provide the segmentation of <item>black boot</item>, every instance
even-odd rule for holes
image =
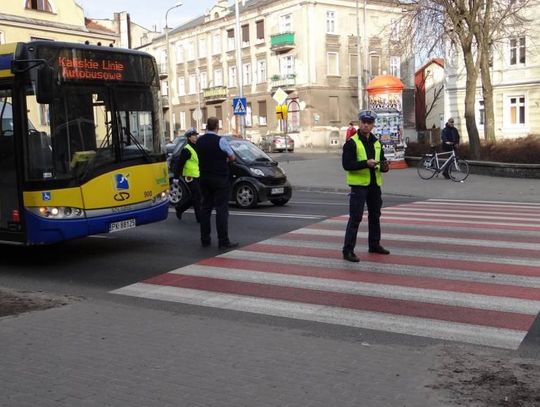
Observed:
[[[343,259],[348,261],[351,262],[359,262],[360,260],[355,254],[354,252],[344,252],[343,255]]]

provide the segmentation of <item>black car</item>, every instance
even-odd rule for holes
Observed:
[[[250,141],[229,136],[221,136],[227,138],[236,156],[236,160],[230,164],[231,197],[231,201],[236,203],[240,208],[255,208],[259,202],[269,201],[278,206],[284,205],[290,200],[292,193],[292,188],[283,171],[275,161]],[[170,199],[172,204],[176,204],[187,197],[187,188],[183,181],[175,181],[171,179]],[[169,165],[172,157],[180,153],[186,142],[185,137],[179,137],[166,146]],[[169,171],[172,176],[172,171]]]

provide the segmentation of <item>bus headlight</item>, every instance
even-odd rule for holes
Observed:
[[[69,207],[51,207],[45,206],[43,207],[32,207],[26,208],[31,212],[39,216],[44,218],[57,219],[76,219],[84,217],[84,212],[81,208]]]
[[[155,196],[153,197],[152,201],[152,205],[156,205],[161,203],[165,201],[168,201],[169,197],[169,192],[170,191],[166,190],[159,193]]]

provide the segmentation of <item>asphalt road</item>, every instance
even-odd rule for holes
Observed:
[[[179,222],[171,209],[168,219],[159,223],[142,226],[135,229],[107,235],[100,235],[49,246],[37,247],[0,246],[0,255],[3,260],[0,266],[0,285],[16,289],[47,291],[52,293],[84,296],[101,295],[111,290],[185,266],[220,253],[216,244],[209,248],[201,248],[199,240],[199,229],[190,210]],[[290,202],[285,207],[277,207],[271,204],[262,204],[252,210],[242,210],[232,206],[229,227],[231,239],[243,246],[260,241],[294,230],[330,217],[344,214],[348,211],[346,195],[341,193],[320,193],[295,191]],[[406,198],[387,197],[384,205],[391,205],[409,200]]]

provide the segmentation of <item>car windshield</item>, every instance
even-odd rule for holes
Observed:
[[[265,153],[256,146],[249,141],[241,140],[230,139],[230,144],[236,156],[246,163],[263,162],[272,162],[272,159]]]

